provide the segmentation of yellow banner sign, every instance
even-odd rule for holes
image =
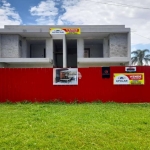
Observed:
[[[113,79],[113,84],[116,85],[144,85],[144,73],[115,73]]]
[[[50,34],[81,34],[81,29],[79,28],[50,28]]]

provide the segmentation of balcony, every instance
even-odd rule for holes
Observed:
[[[0,58],[0,63],[13,64],[52,64],[52,60],[49,59],[51,58]]]
[[[85,65],[90,66],[106,66],[121,65],[126,65],[126,64],[128,65],[130,61],[130,58],[126,57],[114,57],[110,58],[79,58],[77,59],[78,65],[79,66],[87,66]]]

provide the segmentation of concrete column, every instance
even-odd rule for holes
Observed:
[[[131,32],[129,32],[127,36],[127,43],[128,53],[127,51],[128,54],[127,55],[129,59],[129,64],[127,65],[131,65]]]
[[[84,39],[80,38],[78,39],[77,40],[77,58],[83,58],[84,56]]]
[[[19,58],[23,57],[22,56],[22,40],[23,40],[21,36],[19,36],[18,43],[19,54]]]
[[[109,51],[108,38],[104,38],[103,43],[103,57],[105,58],[109,57]]]
[[[46,58],[50,58],[50,60],[53,60],[53,49],[52,38],[47,38],[46,41]]]
[[[67,55],[66,42],[66,38],[64,34],[63,37],[63,68],[67,68]]]
[[[22,58],[27,58],[27,43],[26,39],[23,39],[22,42]]]

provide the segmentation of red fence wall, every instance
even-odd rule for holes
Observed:
[[[110,67],[111,73],[111,77],[108,79],[102,79],[102,67],[90,68],[79,68],[78,71],[82,74],[82,78],[78,80],[78,85],[63,86],[57,85],[53,86],[53,69],[51,68],[11,68],[0,68],[0,102],[4,102],[8,100],[14,102],[22,101],[27,100],[33,102],[37,101],[42,102],[53,100],[55,99],[64,100],[67,102],[71,102],[75,100],[78,100],[82,102],[90,102],[96,100],[100,100],[104,102],[110,101],[119,102],[130,102],[128,103],[135,102],[150,102],[150,98],[149,94],[150,90],[150,67],[146,66],[142,67],[137,67],[137,73],[145,73],[145,85],[113,85],[113,73],[125,73],[125,67]]]

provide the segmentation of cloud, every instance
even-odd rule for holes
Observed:
[[[36,6],[31,7],[30,10],[29,10],[32,16],[37,16],[38,18],[37,20],[36,18],[37,24],[55,24],[55,19],[58,14],[58,8],[55,7],[55,2],[51,0],[45,0],[47,1],[42,1]]]
[[[144,37],[150,38],[150,21],[149,17],[150,9],[139,9],[135,7],[124,7],[123,4],[135,6],[146,7],[150,6],[150,1],[148,0],[143,0],[145,1],[140,0],[134,1],[136,0],[115,0],[115,3],[111,1],[91,0],[61,0],[61,2],[58,0],[44,0],[37,6],[35,6],[30,9],[31,14],[38,17],[37,21],[39,25],[40,24],[58,24],[63,25],[61,24],[83,25],[124,25],[132,30],[132,41],[131,39],[132,45],[140,44],[146,44],[150,43],[150,40],[149,40],[145,38]],[[65,10],[61,13],[60,14],[60,10]],[[139,36],[141,35],[145,37]]]
[[[15,10],[15,8],[12,8],[10,2],[9,4],[6,0],[2,0],[0,3],[1,3],[0,8],[0,23],[1,21],[0,26],[0,28],[3,28],[5,24],[6,25],[18,25],[22,23],[22,21],[19,15]]]
[[[136,32],[132,32],[132,44],[146,43],[150,43],[150,40],[147,39],[139,36],[140,35],[150,38],[150,21],[149,16],[150,10],[146,9],[141,9],[126,7],[105,4],[103,3],[99,3],[102,1],[98,0],[83,0],[74,5],[67,7],[64,3],[64,6],[63,6],[66,10],[66,12],[62,15],[61,20],[64,21],[68,20],[74,24],[82,24],[87,25],[85,24],[92,25],[125,25],[125,26],[130,28]],[[149,0],[145,0],[144,2],[141,0],[136,1],[132,0],[126,0],[125,2],[122,0],[116,0],[116,3],[125,3],[131,5],[137,6],[141,6],[142,3],[144,8],[144,6],[150,6],[150,2]],[[108,3],[111,4],[113,3]]]

